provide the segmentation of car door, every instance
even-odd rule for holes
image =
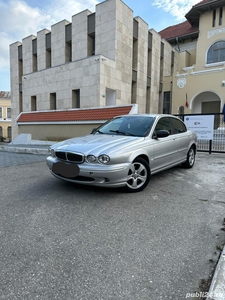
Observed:
[[[173,133],[170,120],[169,121],[169,117],[161,117],[156,124],[152,138],[153,148],[153,156],[151,162],[150,161],[151,167],[151,171],[152,173],[157,172],[166,168],[175,163],[177,159],[176,154],[177,150],[176,147],[175,136],[171,133]],[[156,138],[156,135],[159,130],[168,130],[170,133],[170,135],[166,137],[160,138]]]
[[[188,134],[186,126],[182,121],[177,118],[169,117],[172,126],[172,130],[174,137],[177,151],[176,156],[178,161],[181,161],[186,159],[188,149],[190,141],[190,137]]]

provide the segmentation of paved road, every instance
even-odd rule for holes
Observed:
[[[27,164],[35,162],[44,161],[45,161],[46,157],[45,155],[24,154],[20,153],[6,152],[1,152],[0,150],[0,167],[4,167],[9,166]]]
[[[126,194],[122,190],[102,189],[75,185],[58,180],[50,175],[44,161],[36,162],[37,157],[32,154],[33,162],[27,160],[29,156],[25,155],[23,165],[15,165],[11,158],[11,166],[0,168],[0,190],[0,299],[15,300],[53,299],[62,300],[120,300],[179,300],[186,299],[187,293],[203,291],[202,282],[208,279],[218,258],[219,250],[225,240],[225,234],[222,229],[225,215],[225,174],[224,170],[225,164],[224,155],[199,154],[194,169],[188,170],[177,167],[152,177],[150,184],[143,192],[136,194]],[[12,154],[0,152],[0,158]]]

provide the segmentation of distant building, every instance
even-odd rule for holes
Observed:
[[[11,140],[12,134],[11,135],[12,130],[11,123],[11,93],[9,92],[4,91],[0,91],[0,141],[9,140]]]
[[[40,128],[44,132],[48,125],[40,120],[37,112],[70,110],[97,107],[110,107],[137,104],[139,113],[157,113],[163,111],[163,81],[165,76],[171,76],[176,64],[172,47],[166,40],[161,41],[161,36],[152,29],[148,30],[148,24],[139,17],[133,17],[133,10],[120,0],[107,0],[97,5],[94,13],[86,10],[72,16],[72,22],[65,20],[51,26],[51,30],[45,29],[38,32],[37,36],[31,35],[25,38],[20,42],[13,43],[10,47],[11,81],[12,102],[13,138],[20,133],[31,130],[27,122],[26,127],[19,115],[34,112],[32,126],[36,126],[35,132]],[[61,126],[68,125],[68,120],[61,120]],[[47,130],[51,136],[50,126]],[[64,136],[68,137],[66,131]],[[75,136],[76,131],[72,130]]]
[[[176,53],[175,54],[177,61],[177,69],[172,75],[164,78],[164,94],[168,92],[168,98],[167,105],[164,105],[164,112],[171,112],[175,114],[180,113],[221,113],[225,103],[225,1],[221,0],[203,0],[192,7],[190,11],[185,16],[187,21],[177,25],[169,27],[159,32],[162,37],[171,44]],[[220,125],[219,122],[215,126],[216,128]]]

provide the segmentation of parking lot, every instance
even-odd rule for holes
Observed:
[[[121,189],[103,189],[72,184],[58,180],[51,175],[42,156],[23,154],[0,152],[0,162],[10,161],[7,165],[1,162],[0,191],[0,234],[1,238],[0,249],[0,299],[13,299],[102,300],[114,299],[133,300],[155,300],[166,299],[177,300],[186,299],[188,294],[198,291],[203,292],[212,273],[225,240],[224,224],[225,212],[225,154],[198,153],[194,168],[189,170],[177,167],[153,176],[148,187],[140,193],[128,194]]]

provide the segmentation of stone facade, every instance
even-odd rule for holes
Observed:
[[[24,38],[21,43],[17,42],[10,46],[11,78],[12,106],[13,137],[18,136],[18,129],[16,123],[16,119],[21,112],[64,109],[133,104],[138,104],[139,113],[151,112],[155,113],[162,112],[162,98],[163,92],[162,85],[164,74],[170,73],[172,48],[170,44],[161,40],[160,35],[153,30],[148,30],[148,24],[139,17],[133,18],[133,10],[120,0],[107,0],[97,5],[94,13],[87,10],[72,16],[72,22],[65,20],[51,26],[51,30],[43,29],[37,33],[37,37],[32,35]],[[160,53],[163,45],[165,54]]]

